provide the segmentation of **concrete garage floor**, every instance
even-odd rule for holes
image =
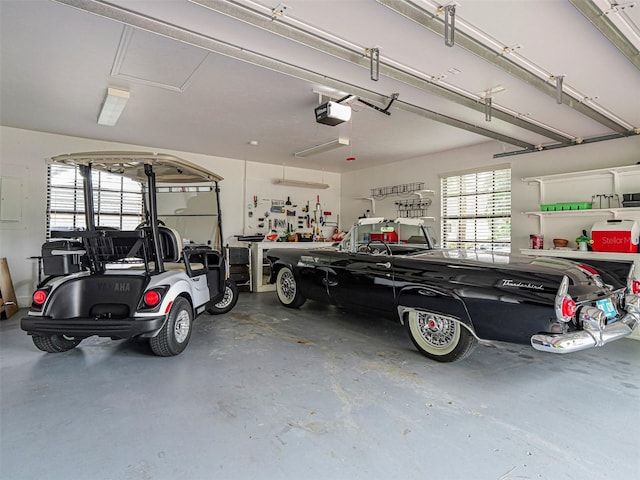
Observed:
[[[403,327],[387,320],[349,314],[310,301],[298,311],[281,308],[274,293],[242,293],[237,307],[227,316],[198,318],[189,348],[177,358],[154,358],[146,344],[134,341],[86,340],[76,350],[63,354],[41,354],[18,327],[20,314],[1,323],[1,435],[0,478],[7,479],[306,479],[632,479],[640,474],[640,342],[627,340],[569,356],[554,356],[533,351],[530,347],[505,344],[480,345],[466,361],[444,365],[425,359],[415,351]]]

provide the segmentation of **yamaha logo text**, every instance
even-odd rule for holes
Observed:
[[[117,282],[112,284],[110,283],[101,282],[97,285],[100,291],[105,291],[111,289],[115,292],[119,293],[130,292],[131,290],[131,286],[130,282]]]

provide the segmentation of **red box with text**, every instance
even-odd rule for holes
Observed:
[[[639,249],[639,245],[640,229],[637,222],[633,220],[608,220],[595,223],[592,228],[591,234],[593,241],[593,251],[603,252],[638,253]]]

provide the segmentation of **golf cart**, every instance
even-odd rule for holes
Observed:
[[[42,258],[45,277],[37,286],[28,315],[21,320],[21,328],[29,334],[38,349],[51,353],[67,351],[75,347],[85,338],[95,335],[117,339],[138,337],[148,338],[153,353],[160,356],[176,356],[185,349],[191,336],[193,319],[202,313],[222,314],[231,310],[237,302],[238,289],[228,277],[229,268],[221,246],[222,230],[218,183],[222,178],[206,169],[171,155],[136,152],[88,152],[54,157],[51,161],[78,167],[83,183],[86,230],[51,231],[52,240],[42,245]],[[141,183],[143,187],[144,221],[132,231],[96,226],[92,172],[97,171],[118,174]],[[202,194],[209,199],[209,215],[199,215],[187,212],[182,207],[160,216],[158,204],[169,206],[171,201],[158,202],[162,196],[178,192],[174,205],[181,206],[184,199],[193,200]],[[192,234],[185,232],[178,233],[176,227],[202,228],[206,223],[205,233],[194,230],[193,234],[209,236],[198,244],[187,240]]]

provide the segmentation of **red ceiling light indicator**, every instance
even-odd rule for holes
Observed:
[[[351,162],[356,160],[356,157],[350,156],[351,157],[347,157],[346,160],[347,162]]]

